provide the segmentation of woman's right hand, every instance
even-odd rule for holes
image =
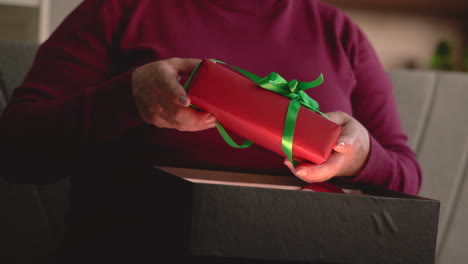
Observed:
[[[192,70],[202,61],[199,59],[170,58],[149,63],[138,68],[132,73],[132,94],[140,117],[146,122],[161,128],[172,128],[181,131],[199,131],[215,127],[215,117],[208,113],[200,111],[190,107],[190,99],[187,95],[185,90],[179,82],[182,74],[190,74]]]

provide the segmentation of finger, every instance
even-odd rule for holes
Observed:
[[[161,72],[157,81],[158,86],[167,98],[176,104],[181,106],[186,107],[190,105],[190,100],[187,95],[185,90],[178,80],[178,76],[176,70],[167,66],[162,66]]]
[[[163,128],[174,128],[174,124],[170,124],[169,122],[164,119],[160,118],[156,118],[150,123],[152,124],[156,126],[156,127]]]
[[[291,162],[290,162],[288,158],[285,158],[284,163],[290,170],[291,172],[295,174],[295,169]]]
[[[192,59],[172,58],[161,62],[161,73],[158,79],[158,83],[160,87],[169,98],[177,104],[185,107],[189,106],[191,102],[189,97],[187,95],[185,90],[179,81],[181,73],[187,73],[192,71],[201,60],[197,59]]]
[[[358,140],[359,134],[355,132],[357,130],[350,126],[349,127],[345,127],[343,130],[343,134],[339,136],[335,145],[333,148],[334,151],[341,153],[347,153],[351,151],[356,147],[354,146],[360,146],[356,142],[360,141]],[[351,131],[348,134],[347,131]]]
[[[180,131],[199,131],[215,127],[216,125],[216,120],[214,116],[206,112],[199,111],[192,108],[180,108],[176,114],[175,119],[170,122],[174,124],[174,128]]]
[[[295,173],[296,176],[304,181],[311,183],[314,182],[322,182],[327,180],[337,175],[345,160],[345,155],[339,153],[335,153],[330,155],[327,161],[319,165],[311,163],[302,163],[296,166]]]
[[[167,63],[173,68],[177,71],[178,74],[189,73],[191,73],[196,66],[202,61],[201,59],[191,58],[169,58],[171,59],[167,59]]]
[[[350,146],[356,136],[356,133],[354,133],[354,127],[352,124],[352,120],[351,116],[345,113],[340,111],[332,112],[326,114],[330,119],[332,121],[342,126],[343,129],[338,138],[334,146],[333,150],[341,153],[345,153],[350,150]]]
[[[349,120],[350,116],[347,114],[341,111],[333,111],[335,112],[330,112],[326,113],[330,120],[331,121],[337,124],[342,125],[343,125]]]
[[[184,113],[186,110],[190,110],[190,108],[182,108],[181,113],[182,114],[178,114],[180,121],[175,118],[169,119],[164,119],[160,116],[153,121],[152,123],[158,127],[163,128],[167,128],[176,129],[180,131],[199,131],[216,127],[216,121],[215,117],[208,113],[204,113],[201,117],[189,118],[190,114],[188,115]]]
[[[349,148],[348,147],[349,145],[345,143],[346,142],[342,139],[338,139],[336,143],[333,148],[334,151],[341,153],[346,153]]]
[[[311,169],[311,168],[317,165],[310,163],[301,163],[296,167],[295,168],[288,158],[285,158],[284,163],[290,170],[293,174],[299,178],[304,181],[309,182],[307,179],[307,176],[312,174]],[[298,166],[301,165],[302,164],[302,166]]]
[[[177,129],[181,131],[197,131],[215,127],[216,125],[216,120],[214,116],[204,111],[197,110],[191,107],[183,107],[175,104],[170,100],[158,99],[156,106],[153,116],[157,119],[162,119],[169,124],[167,127]]]

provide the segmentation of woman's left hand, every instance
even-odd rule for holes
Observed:
[[[299,178],[308,183],[317,182],[322,182],[336,176],[355,176],[366,164],[370,149],[370,141],[367,129],[353,117],[343,112],[338,111],[334,112],[326,113],[330,120],[342,126],[343,129],[331,154],[326,162],[318,165],[311,163],[302,163],[294,167],[286,157],[285,161],[285,165]]]

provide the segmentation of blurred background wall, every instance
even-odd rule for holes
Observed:
[[[0,0],[0,41],[16,41],[35,42],[39,43],[45,40],[62,21],[66,15],[79,4],[83,0]]]
[[[468,14],[468,0],[414,0],[410,1],[402,0],[322,0],[338,7],[347,13],[364,31],[374,46],[380,59],[386,69],[401,68],[414,68],[421,69],[438,66],[430,64],[439,45],[444,44],[446,53],[449,48],[450,66],[443,69],[461,71],[467,71],[464,60],[467,48],[466,38],[467,34],[466,26],[468,19],[465,14]],[[0,41],[23,41],[40,43],[45,40],[69,12],[83,0],[0,0]]]
[[[438,45],[442,41],[448,43],[451,48],[454,60],[454,68],[461,69],[462,65],[464,35],[463,20],[457,17],[422,14],[417,13],[390,11],[358,9],[359,8],[353,8],[349,9],[344,9],[364,31],[373,45],[385,68],[426,68],[430,65],[431,59]]]

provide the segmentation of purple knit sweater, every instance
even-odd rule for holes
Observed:
[[[75,166],[100,159],[98,153],[117,150],[122,147],[145,151],[158,165],[229,170],[291,175],[280,156],[255,145],[246,149],[233,149],[223,141],[216,129],[199,132],[181,132],[170,129],[161,129],[143,123],[139,118],[131,96],[130,77],[135,67],[152,61],[174,57],[215,58],[262,76],[274,71],[287,79],[310,81],[322,73],[325,79],[323,84],[306,92],[319,103],[322,112],[339,110],[351,114],[367,128],[371,136],[370,156],[363,170],[350,180],[375,185],[412,194],[418,193],[421,182],[421,171],[401,126],[394,97],[392,84],[363,32],[342,12],[333,7],[315,0],[238,0],[200,0],[194,1],[172,0],[86,0],[71,13],[46,42],[41,45],[31,69],[24,81],[15,91],[11,103],[5,110],[0,121],[2,167],[10,166],[9,180],[20,182],[49,182],[60,177],[57,166]]]

